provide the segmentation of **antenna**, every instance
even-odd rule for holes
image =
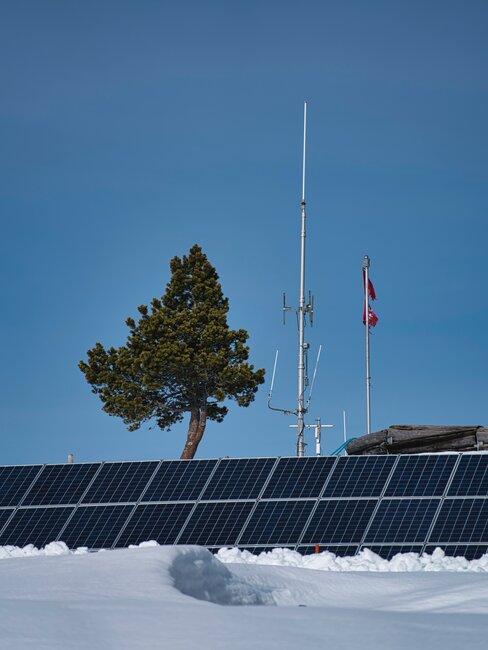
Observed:
[[[322,345],[320,345],[318,351],[314,370],[308,398],[307,403],[307,411],[308,409],[312,398],[315,381],[319,362],[322,349]]]
[[[289,425],[297,428],[296,454],[299,458],[305,455],[305,447],[304,432],[306,428],[313,428],[319,432],[316,436],[316,448],[320,454],[320,433],[321,428],[332,425],[322,425],[319,420],[317,425],[307,425],[304,420],[309,407],[321,352],[321,348],[319,348],[308,399],[304,395],[309,384],[307,375],[309,343],[305,341],[305,327],[308,316],[310,326],[313,325],[314,299],[309,291],[307,301],[305,286],[306,252],[306,203],[305,199],[306,181],[306,154],[307,132],[307,102],[304,102],[303,125],[302,174],[302,191],[300,207],[301,222],[300,241],[300,269],[299,302],[296,310],[298,330],[297,395],[297,409],[279,409],[272,406],[271,401],[278,355],[276,353],[271,388],[268,397],[268,407],[273,410],[280,411],[288,415],[295,415],[297,419],[296,425]],[[283,296],[282,312],[284,324],[286,312],[293,309],[287,305],[285,293]]]

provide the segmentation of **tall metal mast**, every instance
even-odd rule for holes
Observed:
[[[306,409],[304,396],[306,385],[306,363],[307,351],[309,346],[305,341],[305,321],[306,315],[311,308],[311,305],[307,305],[305,299],[305,268],[306,246],[306,206],[305,197],[306,151],[307,109],[307,102],[304,102],[303,137],[302,178],[301,219],[300,252],[300,288],[298,314],[299,347],[298,352],[298,379],[297,386],[298,390],[297,399],[297,456],[301,457],[305,454],[304,437],[305,417]]]
[[[271,405],[272,394],[278,357],[278,350],[276,354],[272,378],[268,399],[268,407],[273,410],[282,412],[287,415],[294,415],[297,419],[296,424],[290,426],[297,429],[296,453],[299,458],[305,455],[305,444],[304,435],[305,429],[311,428],[315,429],[316,443],[316,453],[320,453],[320,432],[322,428],[328,428],[333,425],[322,424],[319,418],[315,425],[305,424],[305,416],[309,407],[318,364],[320,358],[321,346],[319,349],[311,386],[306,400],[305,393],[308,386],[307,369],[307,360],[309,345],[305,340],[305,328],[307,315],[312,326],[313,322],[314,302],[310,292],[307,301],[305,287],[306,245],[306,206],[305,195],[306,161],[307,111],[307,102],[304,102],[303,136],[302,177],[302,193],[300,206],[301,218],[300,245],[300,280],[298,308],[296,310],[298,326],[298,353],[297,376],[297,404],[296,409],[287,409],[277,408]],[[283,323],[286,312],[293,309],[286,304],[286,297],[283,293]]]

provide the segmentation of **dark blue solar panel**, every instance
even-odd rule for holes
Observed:
[[[468,454],[462,456],[456,470],[448,492],[448,496],[488,496],[488,455],[484,454]]]
[[[443,503],[437,520],[430,537],[429,542],[453,542],[462,543],[471,542],[488,543],[488,500],[477,498],[467,498],[465,499],[446,499]]]
[[[457,456],[448,454],[434,455],[400,456],[384,496],[442,496],[456,462]]]
[[[368,546],[373,543],[384,543],[388,544],[401,543],[423,543],[439,504],[440,499],[398,499],[394,500],[384,499],[380,504],[365,539],[364,546]]]
[[[6,523],[14,511],[13,509],[4,509],[0,510],[0,532]]]
[[[23,505],[44,505],[67,504],[76,504],[89,484],[100,464],[76,464],[46,465],[23,501]]]
[[[79,507],[61,535],[62,540],[66,543],[69,548],[85,547],[94,548],[110,548],[114,542],[122,527],[133,509],[131,505],[119,506],[83,506]]]
[[[354,545],[335,546],[333,545],[319,545],[319,552],[329,552],[339,557],[351,557],[355,555],[357,551],[358,547]],[[302,545],[297,548],[298,552],[303,555],[310,555],[316,553],[316,545],[310,545],[306,546]]]
[[[193,544],[215,546],[231,546],[235,545],[239,534],[253,506],[253,502],[233,502],[229,503],[200,503],[194,511],[179,540],[179,544]]]
[[[275,462],[273,458],[253,458],[249,459],[223,459],[212,477],[201,498],[204,500],[249,499],[257,498]]]
[[[360,456],[340,457],[324,492],[324,497],[371,497],[380,496],[386,482],[390,474],[396,458],[392,456]]]
[[[263,495],[264,499],[291,498],[303,498],[318,497],[331,471],[336,459],[329,457],[312,457],[310,458],[281,458],[271,476]]]
[[[138,500],[157,466],[158,462],[127,462],[123,463],[107,463],[103,466],[83,499],[83,503],[97,503],[134,502]]]
[[[143,497],[143,502],[166,501],[194,501],[198,499],[202,490],[217,462],[216,460],[181,460],[179,461],[164,461],[160,466]]]
[[[301,533],[316,501],[260,501],[252,515],[240,539],[239,543],[243,545],[280,544],[296,544],[299,540]]]
[[[447,556],[458,557],[463,557],[469,560],[478,559],[488,552],[488,544],[480,545],[446,545],[442,544],[437,546],[433,545],[426,547],[425,552],[430,555],[440,546]]]
[[[36,508],[18,509],[3,532],[0,536],[0,545],[7,545],[24,546],[29,544],[33,544],[37,547],[41,547],[51,542],[56,540],[61,530],[74,508],[70,507],[44,507]]]
[[[191,503],[172,503],[170,504],[161,504],[139,505],[129,521],[117,543],[117,547],[124,547],[134,544],[140,544],[141,542],[154,540],[160,544],[174,544],[180,531],[190,512],[193,506]]]
[[[302,543],[307,544],[352,544],[360,542],[376,504],[376,500],[368,500],[321,500],[303,536]]]
[[[17,506],[20,502],[22,498],[41,468],[40,464],[35,466],[20,466],[0,467],[0,506]]]
[[[368,549],[383,558],[387,560],[391,560],[394,556],[398,554],[413,553],[421,554],[423,546],[421,545],[382,545],[378,546],[372,545],[365,545],[362,549]]]

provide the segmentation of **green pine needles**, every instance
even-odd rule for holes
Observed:
[[[143,305],[138,307],[139,319],[127,318],[126,323],[130,330],[125,345],[106,349],[99,343],[89,350],[87,361],[80,361],[79,366],[94,393],[100,396],[106,414],[121,417],[130,431],[137,430],[143,422],[153,421],[162,429],[168,430],[188,412],[190,416],[187,437],[181,458],[190,459],[194,457],[205,430],[207,419],[221,422],[229,410],[222,402],[233,398],[239,406],[250,406],[266,372],[248,363],[249,349],[247,345],[248,333],[245,329],[231,330],[227,324],[228,299],[224,297],[217,273],[199,246],[195,244],[186,256],[173,258],[170,263],[171,278],[161,299],[153,298],[150,307]]]

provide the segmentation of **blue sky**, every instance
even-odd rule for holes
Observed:
[[[125,318],[136,313],[136,306],[164,292],[170,258],[199,242],[216,267],[231,305],[231,325],[249,329],[253,363],[271,372],[275,348],[281,348],[275,401],[293,407],[295,391],[296,331],[292,321],[281,327],[281,291],[296,301],[298,282],[301,116],[303,99],[309,99],[309,250],[308,285],[316,297],[316,324],[308,333],[313,355],[321,342],[325,348],[310,415],[336,425],[326,436],[325,449],[331,451],[342,441],[341,413],[346,408],[350,436],[364,432],[363,333],[361,322],[361,260],[369,253],[380,321],[373,335],[373,429],[400,422],[488,424],[487,286],[488,130],[488,5],[484,2],[123,2],[46,2],[3,3],[0,20],[2,145],[0,150],[2,342],[0,463],[57,462],[72,450],[78,460],[178,457],[184,441],[186,422],[169,433],[145,427],[130,434],[119,420],[105,415],[76,365],[94,343],[122,345],[126,333]],[[294,436],[287,419],[266,409],[267,384],[249,409],[233,408],[223,424],[210,423],[198,456],[294,454]]]

